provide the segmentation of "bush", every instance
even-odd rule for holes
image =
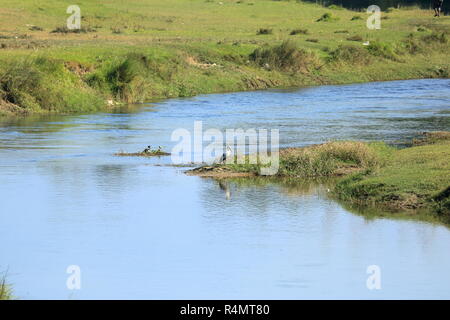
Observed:
[[[264,28],[260,28],[259,31],[258,29],[256,34],[259,35],[265,35],[272,34],[273,30],[272,29]]]
[[[340,45],[336,50],[332,51],[330,55],[332,61],[350,63],[356,65],[363,65],[367,64],[371,62],[371,57],[369,53],[365,48],[356,46],[348,45]]]
[[[362,17],[358,15],[354,16],[351,18],[351,21],[362,20]]]
[[[376,154],[366,143],[345,141],[339,141],[337,142],[331,142],[315,146],[303,148],[293,148],[285,149],[280,151],[280,167],[279,174],[286,176],[299,176],[303,177],[328,176],[343,173],[342,170],[351,168],[356,169],[373,169],[381,164]]]
[[[28,29],[31,31],[43,31],[44,29],[42,27],[36,26],[32,26]]]
[[[402,41],[403,48],[405,49],[407,53],[411,54],[415,54],[423,52],[422,44],[415,38],[413,34],[410,34],[406,39]]]
[[[133,53],[126,56],[124,60],[112,67],[106,75],[106,79],[111,87],[111,90],[118,98],[127,102],[131,102],[144,101],[147,87],[145,78],[148,74],[150,66],[150,61],[144,54]]]
[[[84,27],[84,26],[79,29],[68,29],[67,26],[61,26],[63,27],[58,27],[51,31],[51,33],[61,33],[65,34],[70,33],[83,33],[96,32],[96,30],[90,27]]]
[[[387,59],[394,61],[398,61],[399,62],[400,60],[394,49],[390,44],[381,42],[371,42],[369,46],[367,48],[370,54]]]
[[[347,40],[350,41],[363,41],[363,40],[362,36],[358,35],[353,35],[355,36],[348,37]]]
[[[433,32],[432,34],[426,35],[421,38],[422,41],[427,44],[434,44],[436,43],[441,44],[445,44],[449,41],[448,40],[446,33],[442,32],[442,33]]]
[[[291,31],[290,34],[290,35],[294,35],[301,34],[305,35],[309,34],[308,30],[306,29],[295,29]]]
[[[281,45],[265,48],[259,48],[249,55],[250,60],[261,66],[266,66],[283,71],[290,71],[294,72],[299,71],[304,72],[309,71],[310,68],[317,66],[317,59],[314,54],[298,48],[295,44],[289,41],[284,41]]]
[[[79,78],[68,71],[65,67],[63,61],[40,57],[40,58],[20,60],[13,64],[9,70],[0,76],[0,99],[19,107],[26,111],[53,111],[64,110],[65,112],[92,111],[103,105],[103,100],[96,95],[90,88],[84,86],[84,84]]]
[[[326,13],[324,14],[320,17],[320,18],[315,21],[318,22],[330,22],[339,20],[339,18],[338,17],[334,17],[331,13]]]

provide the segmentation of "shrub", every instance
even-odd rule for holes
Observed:
[[[83,82],[75,75],[69,72],[65,67],[62,61],[47,58],[39,57],[40,58],[19,60],[11,66],[9,70],[0,76],[0,99],[12,104],[16,105],[27,111],[54,111],[63,110],[67,112],[84,111],[90,111],[95,110],[103,104],[103,100],[96,95],[90,88],[84,86]]]
[[[442,33],[433,32],[432,34],[426,35],[421,38],[422,41],[427,44],[434,44],[436,43],[441,44],[445,44],[449,41],[448,40],[446,33],[442,32]]]
[[[306,29],[295,29],[291,31],[290,34],[291,35],[303,34],[305,35],[309,34],[308,30]]]
[[[44,29],[42,27],[36,26],[32,26],[28,29],[31,31],[43,31]]]
[[[0,300],[8,300],[12,299],[12,294],[10,286],[6,283],[6,275],[4,275],[0,281]]]
[[[273,30],[271,29],[265,28],[261,28],[259,29],[258,29],[256,34],[259,35],[265,35],[272,34]]]
[[[334,17],[331,13],[324,13],[320,18],[315,21],[318,22],[330,22],[339,20],[339,18],[338,17]]]
[[[338,141],[336,142],[331,142],[315,146],[303,148],[293,148],[285,149],[280,151],[280,167],[279,174],[287,176],[300,176],[304,177],[323,176],[338,174],[345,168],[371,169],[380,165],[380,162],[375,152],[365,143],[360,142]]]
[[[347,37],[348,42],[349,41],[358,41],[358,42],[363,40],[362,36],[358,35],[353,35],[355,36]]]
[[[394,61],[400,61],[394,49],[390,44],[381,42],[371,42],[367,49],[368,50],[370,54],[387,59]]]
[[[310,67],[315,67],[317,64],[317,59],[314,54],[298,48],[295,44],[289,41],[285,41],[280,45],[272,47],[259,48],[249,55],[250,60],[261,66],[269,66],[272,68],[284,71],[303,71],[301,72],[309,71]]]
[[[423,50],[422,46],[419,41],[417,41],[416,37],[415,39],[413,34],[410,34],[407,38],[402,41],[403,48],[405,49],[407,53],[412,54],[416,54],[422,52]]]
[[[351,20],[351,21],[362,20],[362,17],[358,15],[356,15],[352,17]]]
[[[113,34],[122,34],[122,30],[120,28],[116,27],[111,27],[111,30]]]
[[[79,29],[68,29],[67,26],[61,26],[63,27],[58,27],[51,31],[51,33],[61,33],[65,34],[70,33],[83,33],[96,32],[96,30],[90,27],[84,27],[84,26]]]
[[[365,48],[356,46],[348,45],[340,45],[336,50],[332,51],[330,55],[331,57],[331,61],[340,62],[350,63],[356,65],[363,65],[367,64],[371,62],[371,57],[369,53]]]
[[[124,60],[113,66],[106,74],[106,80],[111,87],[111,91],[122,100],[129,102],[144,101],[147,87],[145,79],[149,71],[150,61],[144,54],[133,53],[126,56]]]

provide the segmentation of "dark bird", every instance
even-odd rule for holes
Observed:
[[[219,161],[219,163],[225,163],[225,162],[232,154],[232,149],[228,146],[227,145],[226,152],[224,152]]]
[[[151,146],[149,145],[150,146],[146,146],[148,147],[144,149],[143,153],[147,153],[151,152]]]

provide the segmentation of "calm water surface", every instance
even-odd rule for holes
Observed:
[[[421,222],[386,219],[369,219],[351,213],[327,196],[326,187],[303,182],[295,184],[231,181],[221,185],[214,180],[188,176],[183,173],[186,168],[168,166],[171,157],[151,159],[116,157],[112,154],[119,150],[134,152],[149,144],[170,150],[174,144],[169,138],[176,127],[192,130],[194,120],[203,120],[204,128],[263,128],[280,130],[281,146],[300,146],[336,139],[384,140],[393,143],[401,143],[422,131],[450,129],[450,80],[415,80],[313,88],[206,95],[187,99],[177,99],[146,105],[135,112],[70,116],[0,123],[0,270],[8,270],[8,279],[20,299],[63,299],[130,298],[134,299],[197,298],[286,298],[450,298],[450,230],[444,226]],[[381,267],[382,290],[369,291],[366,286],[366,267],[374,264]],[[82,290],[69,291],[66,286],[68,265],[79,265],[82,273]],[[232,196],[226,200],[225,188]]]

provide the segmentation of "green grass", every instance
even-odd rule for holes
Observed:
[[[290,148],[279,150],[279,169],[276,175],[280,177],[307,178],[327,177],[332,176],[340,176],[355,172],[359,172],[363,170],[374,170],[383,165],[386,161],[386,155],[390,153],[393,149],[382,143],[369,143],[350,141],[335,141],[317,145],[300,148]],[[233,164],[217,165],[217,168],[226,167],[230,169],[234,172],[247,172],[259,175],[263,164],[258,163],[254,164],[249,161],[250,157],[246,154],[243,159],[237,159],[236,155],[235,160]]]
[[[276,176],[283,178],[312,178],[337,176],[341,177],[337,182],[333,191],[336,197],[350,204],[360,206],[376,206],[391,210],[425,209],[450,219],[450,132],[432,132],[426,134],[424,139],[413,140],[412,147],[400,149],[389,146],[382,142],[372,142],[338,141],[302,148],[291,148],[280,150],[279,155],[279,170]],[[234,172],[243,172],[258,176],[261,170],[261,164],[250,164],[248,154],[240,162],[236,161],[232,164],[218,165],[212,168],[222,172],[221,168],[227,168]]]
[[[4,276],[0,281],[0,300],[11,300],[12,298],[12,293],[10,288],[6,282],[6,276]]]
[[[319,5],[294,1],[257,0],[253,1],[155,0],[141,0],[97,2],[85,0],[78,1],[83,18],[81,32],[71,32],[64,27],[68,15],[65,11],[72,1],[47,0],[44,4],[30,0],[4,0],[0,9],[0,114],[65,113],[97,111],[116,104],[217,92],[259,89],[263,88],[433,77],[448,77],[450,68],[448,59],[450,18],[434,19],[429,11],[416,9],[391,11],[388,20],[382,20],[382,30],[367,30],[366,15],[335,6],[323,7]],[[371,42],[369,46],[363,46],[360,39]],[[23,77],[30,70],[30,81]],[[348,44],[355,48],[343,49]]]
[[[450,215],[450,133],[443,135],[439,132],[436,136],[431,134],[429,139],[420,141],[420,145],[392,152],[387,158],[386,164],[377,170],[368,171],[349,176],[338,183],[335,190],[340,199],[364,205],[382,205],[391,209],[413,209],[428,208],[439,214]]]

